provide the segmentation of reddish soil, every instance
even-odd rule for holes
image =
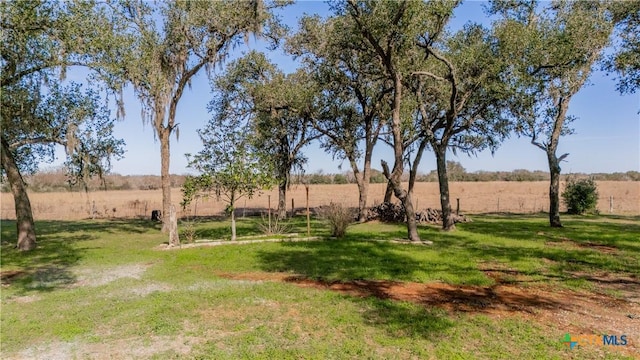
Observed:
[[[216,275],[230,279],[260,281],[279,281],[291,283],[304,287],[335,291],[348,295],[362,297],[374,296],[378,298],[412,302],[429,307],[439,307],[449,312],[480,313],[496,317],[518,316],[535,321],[552,330],[575,334],[625,334],[631,339],[627,347],[616,347],[628,355],[640,358],[640,302],[637,298],[638,293],[629,290],[631,297],[615,298],[601,294],[556,289],[548,286],[530,286],[524,287],[511,284],[502,284],[498,281],[496,285],[486,287],[478,286],[457,286],[440,283],[423,283],[361,280],[345,282],[329,282],[313,280],[284,273],[256,273],[220,273]],[[640,289],[640,283],[636,282],[634,291]]]
[[[0,271],[0,281],[2,285],[7,285],[15,278],[25,273],[24,271],[19,271],[15,270],[17,271]]]

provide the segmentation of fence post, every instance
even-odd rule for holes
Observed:
[[[270,235],[271,233],[271,203],[270,199],[271,197],[269,194],[268,196],[268,230]]]
[[[293,218],[295,215],[295,207],[294,198],[292,198],[291,201],[291,217]]]
[[[307,236],[309,239],[310,235],[310,218],[309,199],[309,185],[307,184],[305,184],[306,194],[306,203],[307,223]]]
[[[456,198],[457,203],[456,210],[456,215],[459,215],[460,207],[460,198]]]
[[[610,196],[609,203],[610,207],[609,212],[612,213],[613,213],[613,196]]]

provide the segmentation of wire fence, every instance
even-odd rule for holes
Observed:
[[[162,210],[162,193],[158,190],[123,190],[119,191],[40,193],[29,194],[35,220],[67,220],[107,218],[151,218],[152,210]],[[488,213],[528,213],[547,212],[549,207],[548,182],[452,182],[450,188],[450,200],[453,209],[465,214]],[[640,215],[640,182],[627,181],[623,182],[598,182],[599,199],[597,208],[600,213],[610,214]],[[359,196],[356,184],[343,185],[309,185],[309,207],[314,208],[334,202],[350,207],[358,207]],[[172,203],[176,204],[179,217],[195,216],[199,217],[216,216],[223,214],[227,204],[213,196],[197,198],[183,210],[179,205],[182,199],[180,189],[172,189]],[[242,198],[236,203],[236,216],[255,216],[266,212],[270,205],[275,211],[278,201],[278,195],[276,189],[257,195],[250,199]],[[415,208],[419,210],[427,208],[440,209],[440,199],[437,183],[417,183],[413,196]],[[300,212],[306,207],[305,187],[300,184],[289,189],[286,202],[289,214],[293,210]],[[373,206],[382,202],[385,190],[385,184],[370,184],[367,205]],[[1,198],[2,219],[15,219],[13,198],[10,193],[2,193]],[[563,204],[560,210],[566,211]]]

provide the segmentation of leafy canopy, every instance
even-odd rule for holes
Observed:
[[[273,183],[273,169],[271,163],[265,160],[264,156],[252,146],[251,137],[253,133],[246,123],[237,118],[228,118],[215,116],[204,129],[198,131],[203,144],[203,149],[194,156],[188,155],[190,167],[200,171],[201,175],[187,178],[183,187],[183,207],[187,206],[198,193],[215,193],[217,197],[222,198],[228,205],[227,211],[233,211],[236,201],[244,196],[251,197],[261,190],[271,187]]]

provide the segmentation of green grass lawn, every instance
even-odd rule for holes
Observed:
[[[453,313],[408,302],[350,296],[321,289],[300,287],[290,283],[224,279],[215,274],[228,273],[284,272],[322,281],[385,280],[489,286],[495,283],[482,269],[505,270],[505,281],[525,287],[540,286],[594,292],[604,290],[594,278],[602,274],[640,278],[640,217],[563,217],[564,229],[549,229],[544,215],[475,216],[472,223],[458,224],[457,232],[443,233],[435,226],[420,226],[421,238],[435,242],[431,247],[376,241],[404,238],[404,226],[374,223],[350,226],[347,238],[307,242],[262,243],[234,246],[199,247],[166,252],[155,248],[167,240],[156,224],[144,220],[48,221],[37,222],[38,248],[29,254],[13,250],[16,223],[2,220],[1,272],[18,272],[1,288],[1,352],[3,358],[98,358],[172,358],[225,359],[246,358],[285,359],[289,358],[496,359],[578,359],[623,358],[621,353],[599,348],[567,349],[560,341],[566,330],[543,325],[519,316],[499,317],[474,313]],[[225,221],[199,221],[194,225],[197,239],[218,239],[227,236],[229,224]],[[238,224],[238,236],[257,235],[257,219],[241,219]],[[312,221],[312,236],[329,236],[328,226],[319,221]],[[291,220],[292,232],[306,233],[305,218]]]

